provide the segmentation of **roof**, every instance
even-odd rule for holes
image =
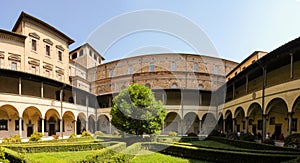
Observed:
[[[93,48],[89,43],[86,43],[82,45],[71,51],[70,51],[69,55],[70,55],[74,52],[85,46],[88,46],[90,48],[95,52],[96,52],[96,54],[100,56],[102,60],[105,60],[105,58],[101,55],[98,53],[98,51]]]
[[[260,66],[262,66],[265,67],[272,62],[276,61],[277,60],[279,55],[288,55],[296,50],[300,50],[300,37],[290,41],[275,49],[267,54],[263,56],[254,63],[258,63],[249,65],[246,69],[239,73],[226,83],[232,82],[236,79],[237,79],[246,74],[250,71],[254,69],[261,69],[261,67]]]
[[[1,29],[0,28],[0,33],[2,33],[17,37],[22,38],[20,39],[24,39],[28,36],[24,36],[24,35],[9,31]]]
[[[22,22],[24,18],[30,19],[50,29],[62,36],[66,39],[67,39],[67,41],[69,45],[75,42],[74,41],[74,40],[69,37],[57,29],[43,21],[41,21],[41,20],[30,15],[22,11],[14,26],[12,30],[13,32],[17,32],[16,31],[20,24]]]
[[[240,67],[242,65],[252,57],[257,54],[260,53],[268,53],[264,51],[255,51],[240,63],[225,76],[227,77]]]

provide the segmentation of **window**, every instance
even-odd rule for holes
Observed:
[[[19,130],[19,120],[15,120],[15,130]],[[24,131],[23,119],[22,121],[21,119],[22,130]]]
[[[109,77],[113,77],[114,75],[114,70],[110,70],[109,73]]]
[[[50,46],[48,45],[46,45],[45,49],[46,47],[46,55],[49,56],[50,56]]]
[[[171,87],[172,88],[177,88],[177,84],[175,83],[173,83]]]
[[[198,85],[198,90],[203,90],[204,86],[201,84]]]
[[[0,120],[0,130],[8,130],[8,120]]]
[[[33,65],[29,68],[31,68],[31,72],[34,74],[38,73],[37,72],[37,67]]]
[[[11,62],[11,69],[13,70],[17,70],[17,63],[15,62]]]
[[[74,59],[78,58],[77,57],[77,53],[74,53],[71,58]]]
[[[154,72],[155,68],[154,64],[150,64],[149,66],[149,70],[150,72]]]
[[[81,49],[79,53],[79,56],[82,56],[83,54],[83,49]]]
[[[58,60],[61,61],[62,61],[62,52],[60,51],[58,51]]]
[[[133,66],[129,66],[128,69],[128,74],[133,74]]]
[[[51,71],[46,69],[45,72],[45,76],[47,77],[51,77]]]
[[[98,55],[94,54],[94,60],[98,61],[97,60],[97,56]]]
[[[176,63],[174,62],[172,62],[171,67],[171,71],[176,71]]]
[[[92,57],[93,54],[91,48],[89,51],[89,55]]]
[[[32,50],[35,51],[37,50],[37,41],[34,39],[31,40],[32,44]]]
[[[198,64],[196,63],[195,62],[193,68],[194,66],[194,72],[198,72]]]

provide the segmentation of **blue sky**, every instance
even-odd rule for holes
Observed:
[[[249,1],[231,0],[210,0],[206,1],[198,0],[191,1],[167,0],[153,0],[149,1],[141,0],[128,0],[118,1],[114,0],[106,1],[102,0],[94,1],[80,1],[54,0],[50,1],[32,0],[6,0],[1,2],[0,11],[0,29],[11,30],[22,10],[48,23],[74,39],[75,43],[70,46],[71,50],[90,40],[97,29],[123,15],[137,11],[152,10],[167,12],[195,24],[211,42],[219,57],[239,62],[243,60],[255,50],[271,51],[283,44],[300,36],[300,0],[253,0]],[[92,45],[107,59],[107,61],[141,53],[177,52],[192,53],[202,53],[202,51],[196,51],[189,43],[198,44],[188,39],[182,39],[175,33],[162,32],[158,30],[144,30],[137,32],[127,33],[121,37],[112,41],[110,45],[107,49],[99,49],[100,45]],[[99,43],[104,39],[111,36],[109,32],[115,33],[124,27],[124,22],[117,22],[116,26],[111,26],[105,36],[98,35]],[[185,32],[191,30],[184,24],[178,23],[175,28],[181,32]],[[145,24],[150,21],[147,18],[139,20],[131,20],[129,25],[134,26],[135,21],[141,24]],[[158,16],[157,23],[162,26],[169,24],[168,20],[160,20]],[[191,36],[195,33],[190,32]],[[195,38],[200,35],[194,35]]]

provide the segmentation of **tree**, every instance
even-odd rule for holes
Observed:
[[[148,88],[144,86],[138,84],[134,84],[125,89],[123,89],[117,96],[113,98],[113,105],[110,113],[112,117],[111,123],[117,128],[123,132],[135,135],[151,134],[158,133],[160,130],[162,124],[163,126],[166,115],[166,110],[163,106],[161,101],[157,101],[154,96],[153,92]]]

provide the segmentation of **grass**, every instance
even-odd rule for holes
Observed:
[[[52,162],[61,163],[68,163],[73,161],[76,160],[84,158],[88,155],[89,155],[94,152],[92,151],[78,151],[74,152],[58,152],[40,153],[27,153],[25,156],[31,160],[31,161],[45,163],[54,163]]]
[[[129,162],[134,163],[170,163],[205,163],[206,161],[197,160],[184,158],[177,157],[163,154],[155,152],[153,152],[146,150],[140,150],[138,154]]]

